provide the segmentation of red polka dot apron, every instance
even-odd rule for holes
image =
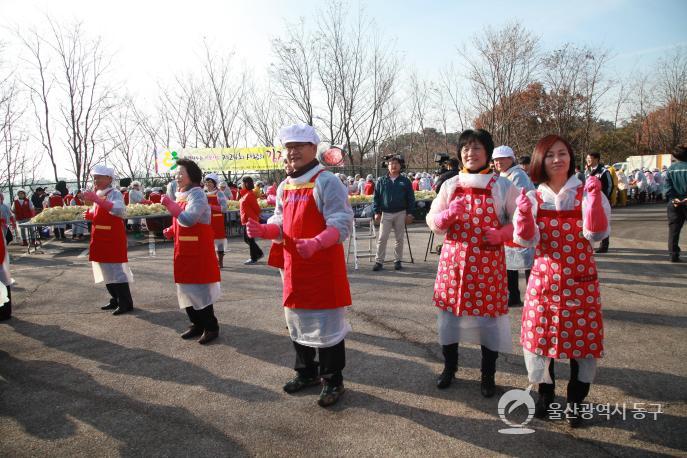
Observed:
[[[485,230],[490,227],[498,228],[500,224],[492,195],[492,187],[497,178],[495,174],[485,188],[457,187],[451,200],[463,195],[467,211],[449,227],[442,247],[434,289],[433,304],[458,316],[472,316],[497,317],[508,313],[505,257],[503,245],[488,245],[484,240]]]
[[[597,271],[590,242],[583,237],[583,226],[581,205],[583,186],[577,192],[574,209],[567,211],[542,209],[541,195],[537,192],[538,209],[537,222],[540,233],[540,241],[536,249],[534,265],[529,279],[522,318],[521,343],[525,349],[537,355],[560,359],[599,358],[603,356],[603,327]]]

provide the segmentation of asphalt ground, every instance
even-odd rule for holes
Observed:
[[[569,456],[687,455],[687,340],[687,264],[669,264],[666,252],[667,225],[664,204],[614,210],[610,253],[598,256],[604,313],[606,357],[602,360],[588,399],[597,407],[607,405],[615,412],[608,419],[595,413],[582,429],[570,429],[564,420],[531,420],[532,435],[506,435],[498,432],[506,427],[497,414],[498,399],[504,392],[529,386],[519,341],[521,308],[510,309],[515,354],[502,354],[497,361],[497,396],[486,400],[479,393],[480,350],[477,346],[461,345],[458,378],[448,390],[437,390],[435,380],[443,365],[436,330],[436,311],[431,304],[436,254],[423,261],[429,231],[423,223],[409,227],[414,263],[406,262],[404,271],[371,272],[372,263],[364,258],[357,272],[348,263],[353,302],[348,315],[354,331],[347,337],[346,393],[339,404],[326,410],[317,406],[318,387],[292,396],[282,392],[282,385],[293,376],[294,352],[286,331],[280,300],[279,272],[263,264],[243,266],[249,251],[241,239],[232,238],[222,274],[222,298],[214,307],[221,326],[219,339],[206,347],[178,338],[188,324],[185,313],[178,308],[172,276],[172,245],[158,242],[153,257],[146,241],[129,240],[129,258],[136,282],[132,284],[135,312],[117,317],[98,309],[108,301],[104,284],[94,285],[85,242],[48,242],[42,254],[28,255],[18,246],[11,247],[14,317],[0,324],[0,456],[229,456],[252,455],[307,456],[462,456],[466,455]],[[557,402],[564,403],[569,364],[558,362]],[[511,420],[527,416],[523,406],[512,413]],[[640,407],[654,412],[660,407],[662,413],[641,417]]]

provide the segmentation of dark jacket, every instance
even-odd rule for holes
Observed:
[[[459,174],[458,170],[451,169],[444,172],[436,178],[434,189],[437,194],[438,194],[443,183],[447,180]]]
[[[379,178],[375,186],[373,202],[373,213],[378,214],[384,212],[389,213],[393,213],[405,210],[411,214],[415,209],[415,198],[411,183],[409,179],[400,175],[393,181],[388,175]]]
[[[682,199],[687,198],[687,162],[676,162],[669,167],[664,185],[667,200],[670,200],[677,198]]]
[[[609,171],[605,169],[603,164],[599,163],[593,170],[587,169],[585,173],[586,177],[593,176],[597,176],[601,182],[602,186],[602,192],[609,198],[612,191],[612,179]]]

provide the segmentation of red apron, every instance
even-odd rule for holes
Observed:
[[[60,207],[64,206],[64,202],[62,197],[60,196],[50,196],[48,200],[49,207],[51,208],[56,207]]]
[[[91,230],[91,238],[89,246],[89,260],[92,261],[106,263],[123,263],[128,262],[127,251],[127,243],[126,232],[124,222],[121,218],[113,215],[103,208],[96,204]],[[102,199],[107,199],[105,195]]]
[[[23,205],[20,201],[16,198],[14,202],[15,214],[15,218],[19,221],[29,219],[33,217],[33,213],[30,207],[28,199],[24,199]]]
[[[203,284],[219,282],[221,280],[219,267],[215,252],[211,225],[198,223],[190,227],[185,227],[179,224],[177,218],[173,218],[174,240],[174,283],[189,284]],[[186,200],[178,201],[183,210],[186,205]]]
[[[499,228],[499,222],[491,189],[497,178],[495,174],[485,188],[457,187],[451,200],[463,194],[466,205],[466,211],[462,218],[455,221],[449,228],[442,248],[434,290],[433,304],[458,316],[474,316],[497,317],[508,313],[506,271],[504,250],[502,245],[488,245],[482,240],[486,229],[490,227]]]
[[[343,307],[351,304],[351,298],[342,243],[338,243],[326,249],[318,251],[309,259],[301,258],[296,249],[295,240],[315,237],[326,228],[325,219],[318,209],[313,193],[316,179],[320,171],[308,183],[298,184],[285,184],[283,190],[284,271],[283,306],[291,308],[308,309],[327,309]]]
[[[273,242],[271,246],[267,262],[269,266],[282,269],[284,268],[284,247],[282,243]]]
[[[222,239],[226,238],[226,235],[224,221],[224,215],[221,211],[217,213],[215,210],[211,210],[211,222],[210,224],[212,228],[214,236],[214,239]],[[216,193],[214,194],[207,194],[207,198],[210,206],[220,206]]]
[[[526,350],[541,356],[564,359],[579,358],[599,358],[603,356],[603,327],[598,278],[591,243],[584,238],[581,205],[583,188],[581,184],[577,193],[575,210],[566,211],[541,209],[542,199],[537,191],[538,208],[537,219],[541,239],[536,249],[534,265],[529,279],[522,317],[521,343]]]

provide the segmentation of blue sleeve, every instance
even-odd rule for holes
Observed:
[[[373,213],[377,214],[378,213],[382,213],[381,206],[382,202],[381,187],[382,178],[379,178],[376,183],[375,187],[372,207]]]
[[[408,208],[407,212],[412,214],[415,210],[416,203],[415,202],[415,197],[414,192],[412,188],[412,184],[407,178],[406,180],[405,180],[407,184],[406,188],[407,196]]]

